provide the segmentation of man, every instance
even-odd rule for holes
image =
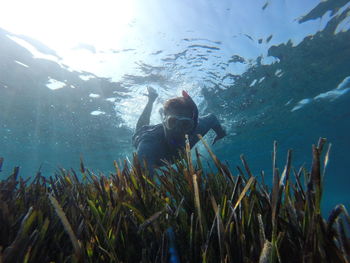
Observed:
[[[154,168],[165,164],[161,161],[166,160],[172,163],[174,159],[179,158],[179,152],[185,148],[185,134],[189,134],[189,141],[191,149],[199,140],[197,134],[205,135],[212,128],[216,134],[213,144],[220,139],[227,135],[215,115],[211,114],[202,117],[198,117],[198,110],[196,105],[190,96],[185,91],[181,92],[183,96],[167,100],[161,110],[162,123],[155,125],[149,125],[153,104],[158,95],[153,88],[148,87],[148,102],[137,123],[135,133],[132,138],[133,144],[137,151],[138,156],[142,163],[146,161],[148,169],[152,174]]]

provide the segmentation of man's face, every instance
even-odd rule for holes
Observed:
[[[178,111],[176,112],[170,112],[163,116],[163,124],[166,130],[166,134],[171,137],[184,138],[184,134],[188,134],[192,131],[194,127],[194,121],[192,117],[189,113],[185,112]]]

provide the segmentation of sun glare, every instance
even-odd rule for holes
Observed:
[[[50,47],[56,50],[65,50],[70,49],[81,43],[93,45],[99,49],[112,48],[119,48],[121,45],[129,26],[135,15],[134,0],[122,1],[105,0],[99,1],[73,0],[75,1],[63,0],[58,1],[36,0],[29,1],[23,0],[6,0],[0,2],[0,27],[14,33],[27,35],[39,40]]]

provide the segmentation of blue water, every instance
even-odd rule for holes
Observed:
[[[302,165],[310,169],[311,161],[311,145],[317,143],[319,137],[325,137],[332,145],[329,165],[326,172],[323,205],[325,213],[340,202],[350,207],[349,185],[350,139],[350,1],[244,1],[178,1],[153,1],[145,3],[138,1],[138,14],[129,26],[122,46],[115,49],[104,49],[91,43],[81,43],[71,49],[70,57],[41,40],[3,27],[0,19],[0,157],[5,157],[0,178],[8,176],[15,165],[20,167],[20,174],[24,177],[33,176],[40,167],[44,176],[51,176],[58,167],[78,169],[81,155],[89,169],[106,173],[113,170],[113,161],[132,157],[131,137],[138,118],[146,102],[145,92],[148,85],[158,90],[159,97],[155,103],[151,122],[155,124],[160,121],[158,110],[166,99],[180,95],[182,89],[186,89],[197,103],[201,114],[212,112],[219,118],[229,134],[212,148],[222,161],[226,159],[233,171],[240,162],[239,155],[244,154],[256,176],[264,169],[267,181],[271,181],[271,157],[273,141],[278,141],[278,165],[283,170],[287,149],[293,149],[293,163],[296,170]],[[215,134],[211,132],[206,138],[210,142]],[[76,55],[82,60],[69,60]],[[205,154],[203,147],[199,145],[199,149]]]

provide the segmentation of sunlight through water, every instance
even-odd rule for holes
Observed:
[[[254,173],[258,176],[263,169],[269,181],[271,173],[270,160],[273,141],[279,141],[281,156],[290,148],[294,148],[296,165],[310,165],[310,145],[316,143],[319,137],[325,137],[333,144],[328,169],[333,171],[332,177],[327,177],[327,186],[330,193],[326,203],[327,207],[333,206],[336,199],[349,203],[346,186],[350,184],[344,164],[349,162],[350,134],[349,100],[350,80],[350,1],[292,0],[224,0],[220,1],[206,0],[131,0],[127,1],[105,0],[74,1],[62,0],[5,0],[0,3],[0,157],[4,157],[4,171],[9,171],[18,164],[31,174],[40,168],[48,175],[58,166],[75,168],[81,155],[90,167],[105,172],[113,170],[113,160],[131,159],[134,150],[131,141],[137,121],[147,102],[147,87],[153,87],[159,95],[154,103],[150,122],[155,125],[161,122],[159,111],[167,99],[178,96],[186,89],[197,105],[201,116],[210,113],[215,114],[227,131],[227,136],[214,145],[212,151],[235,168],[241,153],[245,154]],[[216,134],[212,131],[205,137],[210,143]]]

